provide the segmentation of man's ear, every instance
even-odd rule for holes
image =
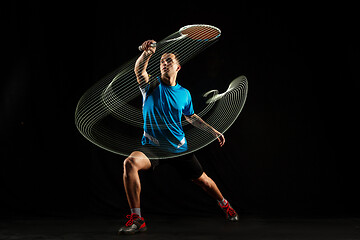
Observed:
[[[178,64],[177,70],[178,72],[181,68],[181,65]]]

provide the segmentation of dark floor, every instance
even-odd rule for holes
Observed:
[[[147,232],[131,236],[117,236],[117,230],[123,220],[118,220],[111,218],[88,218],[84,219],[48,218],[35,218],[4,220],[0,220],[0,240],[31,240],[35,239],[54,240],[66,239],[67,240],[77,240],[81,239],[92,240],[101,240],[127,238],[130,239],[154,239],[158,240],[165,239],[202,239],[206,240],[215,239],[244,239],[248,240],[255,239],[312,239],[337,240],[344,239],[349,240],[360,239],[360,218],[276,218],[242,217],[238,223],[229,223],[218,217],[190,217],[192,218],[153,215],[146,216],[146,220],[148,228]]]

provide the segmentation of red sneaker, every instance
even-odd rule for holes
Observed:
[[[226,220],[233,221],[238,221],[238,215],[234,209],[233,209],[229,203],[228,202],[225,206],[221,206],[219,203],[219,205],[222,209],[226,215]]]
[[[130,214],[132,215],[128,215],[125,217],[129,219],[125,225],[126,226],[121,227],[118,232],[120,234],[134,234],[139,232],[143,232],[147,230],[147,228],[143,217],[139,217],[139,215],[135,214]]]

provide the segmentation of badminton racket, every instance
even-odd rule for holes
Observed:
[[[210,25],[198,24],[194,24],[196,25],[188,25],[183,27],[179,29],[178,34],[179,32],[180,36],[170,39],[166,39],[162,41],[156,43],[152,43],[150,47],[158,47],[163,44],[169,42],[180,40],[186,38],[199,41],[212,41],[218,38],[221,34],[221,33],[220,29]],[[144,49],[140,46],[138,47],[139,51],[143,51]]]

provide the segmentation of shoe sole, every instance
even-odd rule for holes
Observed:
[[[133,232],[127,231],[129,232],[125,231],[119,231],[118,234],[121,235],[132,235],[138,233],[144,232],[147,231],[147,227],[146,226],[136,231],[131,231]]]
[[[239,221],[239,217],[238,216],[233,219],[227,218],[226,221],[231,222],[238,222]]]

